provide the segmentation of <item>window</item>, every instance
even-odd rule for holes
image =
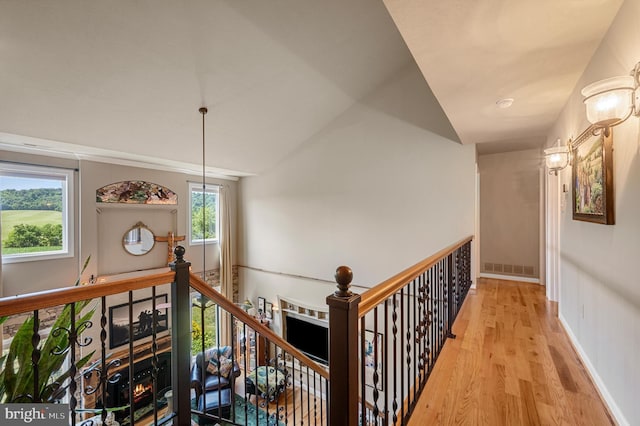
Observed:
[[[207,243],[217,242],[218,238],[218,224],[217,220],[218,214],[218,186],[205,185],[204,192],[202,183],[190,183],[189,188],[191,212],[189,216],[189,232],[191,245]]]
[[[4,163],[0,163],[0,207],[2,230],[2,261],[7,263],[73,256],[73,171],[62,169]]]

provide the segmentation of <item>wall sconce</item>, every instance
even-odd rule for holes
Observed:
[[[582,94],[585,98],[586,113],[588,121],[598,128],[608,128],[622,123],[632,115],[636,116],[640,116],[640,94],[638,88],[640,85],[640,62],[638,62],[628,76],[621,76],[609,78],[592,83],[582,89]]]
[[[549,170],[549,174],[553,174],[557,176],[559,170],[561,170],[568,166],[570,162],[570,151],[569,146],[565,145],[544,149],[546,165]],[[558,138],[558,144],[560,141]]]

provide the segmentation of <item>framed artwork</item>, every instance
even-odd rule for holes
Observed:
[[[604,130],[594,134],[591,126],[572,143],[573,166],[572,171],[572,191],[573,219],[603,224],[614,224],[614,197],[613,176],[612,129]]]
[[[107,185],[96,190],[96,203],[113,203],[136,204],[177,205],[177,194],[168,188],[154,183],[142,181],[122,181]]]
[[[375,333],[370,330],[365,330],[364,341],[364,347],[363,351],[365,371],[365,386],[373,388],[374,386],[373,377],[375,372],[378,372],[379,381],[376,385],[376,389],[383,392],[383,384],[382,380],[383,374],[384,357],[383,344],[383,333]]]
[[[258,312],[264,314],[266,306],[265,307],[266,302],[265,298],[261,297],[258,297]]]
[[[128,303],[120,305],[109,307],[109,323],[110,349],[112,349],[129,343],[129,305]],[[133,322],[133,341],[153,335],[153,310],[152,297],[142,299],[132,302]],[[167,294],[156,295],[156,332],[159,332],[168,330],[168,325],[167,308],[158,309],[158,306],[162,304],[167,305],[168,298]]]
[[[271,302],[266,302],[265,305],[265,317],[268,319],[272,319],[272,315],[273,305]]]

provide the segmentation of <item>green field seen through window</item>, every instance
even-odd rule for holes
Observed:
[[[2,236],[2,254],[9,254],[32,253],[40,252],[61,250],[63,246],[42,246],[15,248],[6,247],[5,242],[13,228],[19,224],[24,224],[40,226],[48,224],[62,224],[62,212],[49,210],[1,210]]]

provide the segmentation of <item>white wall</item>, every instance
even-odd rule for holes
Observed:
[[[2,266],[2,277],[3,287],[2,296],[11,296],[73,285],[77,278],[79,270],[78,249],[78,238],[77,225],[79,221],[77,202],[79,198],[77,194],[78,182],[78,173],[74,173],[74,186],[76,190],[74,208],[74,256],[48,260],[7,263]],[[77,168],[79,163],[75,160],[49,157],[4,151],[0,151],[1,160],[29,164],[65,168]]]
[[[478,166],[480,173],[480,231],[482,238],[480,245],[480,271],[484,273],[516,276],[536,279],[540,277],[539,271],[540,259],[540,182],[541,152],[537,150],[524,150],[502,153],[482,155],[478,156]],[[512,271],[496,270],[492,267],[487,269],[487,263],[505,265],[514,267]],[[527,267],[531,268],[533,273],[526,274]],[[522,271],[516,271],[515,267],[521,267]]]
[[[82,277],[83,281],[88,281],[91,275],[98,276],[166,266],[167,243],[157,243],[149,254],[142,256],[127,255],[122,246],[122,238],[125,232],[138,221],[144,222],[159,236],[166,236],[167,231],[175,231],[179,236],[187,233],[188,181],[201,181],[200,177],[174,172],[116,165],[85,160],[80,161],[18,153],[0,151],[3,160],[60,167],[78,168],[75,185],[75,244],[74,257],[50,260],[3,264],[2,277],[4,288],[3,296],[7,296],[57,288],[72,285],[78,277],[82,264],[91,255],[91,261]],[[178,193],[178,206],[132,206],[102,207],[102,214],[96,211],[96,189],[108,184],[125,180],[144,180],[164,185]],[[209,183],[226,185],[230,188],[231,202],[232,232],[236,233],[237,182],[217,179],[208,179]],[[203,259],[202,246],[190,246],[187,240],[181,243],[187,249],[186,259],[192,262],[193,272],[202,271]],[[219,269],[219,253],[217,245],[206,245],[206,269]]]
[[[560,220],[560,291],[559,314],[620,424],[636,424],[640,418],[640,363],[640,285],[637,268],[640,251],[640,120],[633,117],[614,129],[614,184],[616,225],[609,226],[572,220],[570,191],[561,202],[562,208]],[[587,126],[580,89],[590,82],[613,76],[627,74],[640,58],[640,1],[626,0],[549,136],[549,142],[560,136],[563,140],[579,135]],[[571,185],[571,169],[566,168],[561,177],[563,183]]]
[[[165,243],[157,242],[151,252],[143,256],[132,256],[124,252],[121,242],[123,234],[140,220],[151,228],[157,236],[166,236],[168,231],[172,231],[181,236],[186,236],[187,232],[188,205],[189,201],[188,181],[201,181],[201,177],[191,176],[181,173],[124,166],[88,161],[80,161],[81,175],[81,258],[85,259],[91,254],[92,260],[85,274],[85,278],[91,275],[115,274],[142,269],[148,269],[166,266],[167,247]],[[102,186],[125,180],[142,180],[164,185],[178,194],[178,206],[100,206],[101,213],[96,212],[95,191]],[[180,242],[186,249],[185,258],[190,261],[194,272],[201,272],[204,259],[201,245],[190,246],[188,240]],[[219,257],[218,244],[205,246],[206,269],[219,269]],[[225,184],[231,188],[231,217],[235,218],[236,203],[235,198],[237,182],[208,179],[208,183]],[[235,232],[235,223],[232,223],[232,232]]]
[[[428,131],[428,123],[419,121],[420,114],[438,114],[432,105],[423,103],[430,96],[416,67],[409,67],[366,99],[350,108],[273,169],[257,177],[243,178],[240,183],[240,241],[239,261],[241,265],[333,281],[336,266],[346,264],[354,270],[354,284],[370,287],[454,242],[474,233],[475,151],[474,146],[463,146]],[[259,295],[275,302],[276,294],[286,295],[313,305],[323,306],[327,295],[335,289],[333,285],[281,276],[240,268],[241,296],[255,299]]]

